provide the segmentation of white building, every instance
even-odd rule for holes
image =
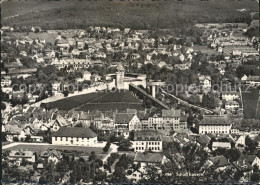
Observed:
[[[203,88],[211,88],[211,77],[208,75],[200,75],[199,78],[199,85]]]
[[[232,101],[239,98],[239,92],[235,91],[223,91],[222,94],[222,99],[228,101]]]
[[[199,124],[199,133],[202,134],[210,133],[214,134],[223,133],[221,134],[226,134],[230,133],[231,128],[232,124],[230,120],[225,116],[215,115],[205,115],[203,119]]]
[[[231,144],[228,142],[213,142],[212,145],[212,151],[213,151],[219,148],[231,149]]]
[[[97,135],[91,129],[82,127],[61,127],[59,130],[52,135],[52,144],[57,145],[72,145],[91,146],[95,146],[97,143]]]
[[[83,74],[83,79],[89,81],[91,78],[91,73],[88,71],[84,71]]]
[[[16,161],[17,166],[21,166],[20,165],[23,159],[26,161],[34,163],[36,160],[36,153],[32,151],[27,151],[17,150],[13,150],[15,151],[10,151],[8,158],[11,160]]]
[[[143,131],[136,131],[134,135],[133,147],[135,152],[143,152],[149,150],[147,151],[157,152],[161,152],[162,150],[162,137],[160,133],[156,131],[149,130],[145,130]]]
[[[235,101],[228,101],[227,103],[226,101],[225,108],[225,109],[230,110],[234,110],[239,108],[239,103]]]

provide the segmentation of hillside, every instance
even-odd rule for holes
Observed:
[[[22,1],[21,2],[13,0],[2,2],[2,25],[25,25],[29,26],[36,25],[42,26],[48,29],[84,28],[92,25],[118,27],[130,27],[134,29],[145,29],[170,28],[198,23],[209,22],[245,22],[249,21],[251,12],[259,11],[257,2],[250,0],[211,0],[207,1],[195,0],[170,0],[172,1],[160,0],[155,1],[149,0],[139,1],[115,0],[67,1],[63,0],[59,1],[36,1],[32,0]],[[246,11],[238,11],[238,9],[246,9]]]

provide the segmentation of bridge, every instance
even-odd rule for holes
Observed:
[[[150,99],[148,100],[152,100],[151,101],[154,106],[160,107],[164,109],[170,109],[167,105],[155,98],[149,94],[144,90],[137,86],[132,83],[130,83],[129,86],[129,90],[136,94],[136,95],[140,97],[140,96]]]

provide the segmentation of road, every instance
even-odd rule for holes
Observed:
[[[12,143],[2,146],[2,150],[6,149],[19,145],[28,145],[43,146],[69,146],[67,147],[71,146],[75,147],[76,146],[81,147],[78,145],[55,145],[47,143],[33,143],[19,142],[15,142],[13,143]],[[102,143],[98,143],[94,146],[90,146],[92,147],[94,147],[103,148],[106,144],[106,142],[100,142]],[[113,147],[111,152],[116,150],[117,152],[117,147],[115,150]],[[111,146],[112,148],[112,143]]]
[[[118,146],[112,143],[111,144],[110,146],[111,150],[106,157],[102,159],[103,163],[106,161],[107,161],[108,157],[110,157],[111,153],[116,153],[118,148]]]
[[[178,102],[187,106],[202,110],[203,111],[210,113],[213,113],[211,114],[215,113],[211,110],[204,108],[194,105],[191,104],[173,95],[166,92],[162,89],[160,88],[162,93],[166,94],[172,97],[178,101]]]

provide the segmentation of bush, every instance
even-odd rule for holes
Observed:
[[[17,137],[13,137],[13,141],[15,142],[19,142],[19,138]]]

